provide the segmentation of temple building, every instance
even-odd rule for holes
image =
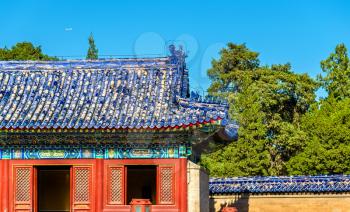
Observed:
[[[184,53],[172,46],[170,56],[157,58],[131,58],[100,60],[40,61],[0,61],[0,208],[2,212],[14,211],[18,212],[71,211],[97,212],[102,211],[131,211],[131,202],[136,199],[147,200],[153,212],[162,211],[192,211],[188,207],[188,178],[187,171],[189,158],[192,153],[192,141],[198,139],[196,132],[202,130],[222,133],[230,137],[231,129],[224,129],[227,122],[227,104],[198,97],[190,98],[188,71],[186,67]]]

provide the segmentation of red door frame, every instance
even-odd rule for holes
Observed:
[[[124,197],[126,197],[127,185],[127,172],[126,170],[128,165],[157,165],[157,192],[156,197],[157,201],[157,205],[152,205],[152,212],[163,211],[176,211],[187,212],[187,159],[183,158],[184,159],[118,159],[104,160],[104,175],[107,175],[107,171],[109,166],[124,166]],[[159,202],[159,181],[159,167],[174,167],[174,179],[175,183],[173,185],[174,199],[174,204],[162,205],[158,204]],[[103,198],[103,202],[104,202],[102,211],[106,212],[119,211],[130,211],[130,205],[114,205],[112,206],[107,204],[107,198]],[[104,195],[103,196],[107,197],[107,188],[105,185],[104,189]],[[105,177],[104,180],[105,184],[107,183],[107,177]]]
[[[9,160],[3,159],[5,160],[0,160],[0,168],[1,172],[0,187],[1,188],[0,193],[0,198],[1,196],[0,203],[1,208],[0,206],[1,211],[10,211],[9,208],[9,168]]]
[[[17,166],[37,167],[40,166],[71,166],[70,177],[71,177],[70,184],[70,210],[73,211],[72,204],[73,193],[72,170],[73,166],[92,166],[92,175],[91,179],[92,183],[91,202],[91,211],[94,211],[95,205],[95,199],[96,199],[94,190],[95,186],[96,173],[95,168],[96,170],[96,159],[83,159],[61,160],[46,160],[40,159],[42,160],[9,160],[9,166],[11,169],[9,175],[10,176],[14,176],[14,167]],[[13,188],[14,184],[13,177],[11,177],[11,180],[8,186],[9,188],[9,211],[14,211],[14,196],[12,195],[14,191]],[[35,182],[37,181],[37,171],[34,171],[33,180],[32,187],[33,185],[33,207],[34,211],[37,211],[37,193],[36,195],[37,190],[37,186]]]
[[[33,210],[34,212],[38,211],[38,206],[39,208],[38,203],[38,167],[33,166],[34,170],[32,171],[34,171],[33,176],[34,174],[33,181],[33,201],[34,199],[33,206]]]
[[[34,165],[34,169],[33,176],[34,174],[33,181],[33,199],[34,201],[33,206],[33,210],[34,212],[38,211],[39,208],[38,203],[38,167],[40,166]],[[73,186],[72,181],[72,167],[74,166],[70,166],[69,172],[70,176],[70,211],[72,211],[72,194],[73,196],[72,190]],[[56,166],[67,166],[65,165],[53,165]]]
[[[7,211],[13,211],[14,198],[11,194],[13,193],[13,178],[9,179],[8,177],[13,175],[13,167],[17,165],[36,166],[46,166],[55,165],[76,166],[83,165],[81,166],[92,165],[92,173],[91,177],[92,183],[91,206],[91,210],[97,212],[101,211],[105,212],[120,211],[130,211],[130,205],[125,205],[111,206],[106,203],[106,191],[105,187],[106,183],[106,170],[109,165],[124,165],[122,166],[131,165],[165,165],[174,166],[175,176],[174,178],[175,182],[174,194],[175,200],[174,204],[168,205],[152,205],[152,212],[169,211],[176,211],[187,212],[187,158],[182,158],[180,159],[115,159],[111,160],[97,159],[52,159],[30,160],[1,160],[0,165],[0,169],[3,183],[0,187],[2,192],[0,205],[1,209],[7,209]],[[73,198],[72,188],[71,190],[71,199]],[[73,183],[71,179],[71,188],[73,187],[72,183]],[[71,201],[71,211],[73,202]],[[71,170],[71,172],[71,178],[73,175]],[[34,209],[38,209],[36,205]],[[124,193],[127,191],[124,188]]]

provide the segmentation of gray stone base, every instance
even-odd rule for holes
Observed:
[[[187,171],[188,193],[188,211],[191,212],[209,212],[209,186],[208,188],[209,181],[209,177],[206,171],[198,165],[190,161],[188,161],[187,167]]]

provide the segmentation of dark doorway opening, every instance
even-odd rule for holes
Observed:
[[[153,203],[151,204],[156,204],[156,184],[157,166],[147,165],[130,165],[132,166],[127,166],[127,204],[129,204],[133,198],[142,199],[151,199],[149,200]]]
[[[38,188],[37,192],[38,206],[38,212],[63,212],[70,211],[70,166],[43,166],[41,167],[37,167],[37,182]]]

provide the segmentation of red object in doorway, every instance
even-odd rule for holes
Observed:
[[[151,212],[151,206],[152,204],[149,199],[132,199],[132,201],[130,203],[132,209],[131,212]]]
[[[235,207],[224,207],[222,210],[222,212],[238,212],[237,208]]]

